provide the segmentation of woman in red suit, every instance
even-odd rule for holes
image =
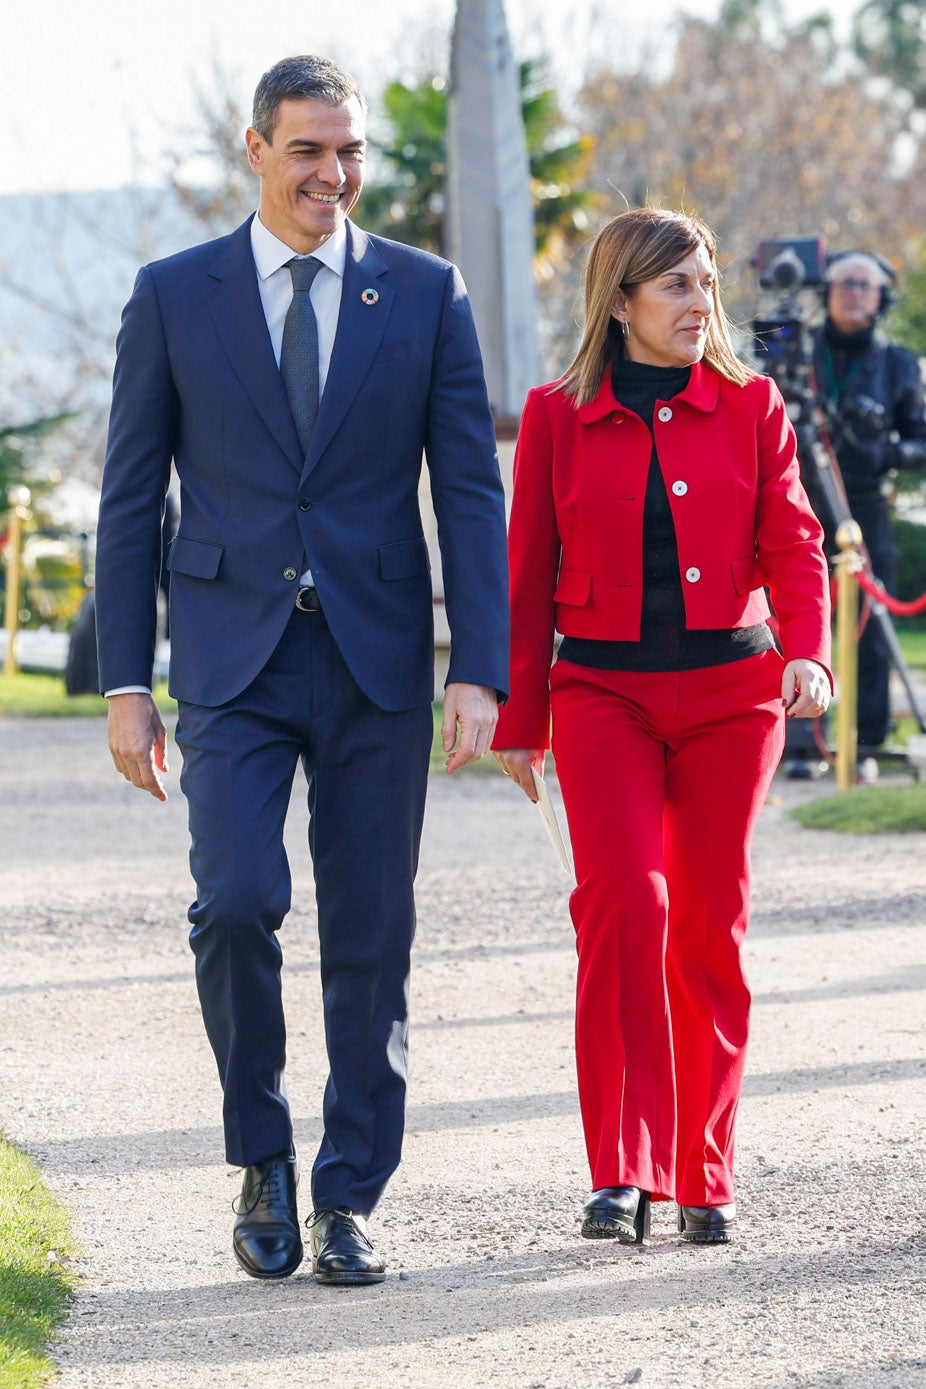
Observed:
[[[550,737],[571,831],[578,885],[570,900],[578,951],[576,1038],[579,1093],[594,1190],[584,1209],[583,1236],[646,1242],[651,1200],[677,1200],[682,1238],[699,1243],[727,1242],[736,1216],[733,1174],[734,1127],[747,1039],[750,998],[739,955],[749,912],[750,838],[782,750],[785,718],[822,714],[830,695],[828,582],[819,526],[800,484],[794,434],[777,386],[736,360],[719,297],[714,239],[703,223],[681,214],[644,208],[611,219],[592,242],[586,276],[584,337],[564,378],[529,392],[518,439],[509,541],[513,615],[511,696],[501,713],[493,748],[505,771],[535,800],[531,768],[541,770]],[[778,617],[782,657],[769,634],[766,585]],[[555,629],[564,636],[551,671]]]

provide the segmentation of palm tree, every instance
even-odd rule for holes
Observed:
[[[440,254],[446,253],[444,221],[447,151],[448,93],[444,77],[427,75],[411,85],[396,80],[384,89],[382,105],[391,130],[390,139],[372,142],[387,163],[387,176],[367,183],[364,193],[364,224],[371,230]],[[519,65],[521,101],[533,188],[537,253],[541,264],[554,260],[586,233],[589,212],[598,196],[583,184],[594,144],[590,136],[563,141],[564,118],[544,60],[528,60]]]

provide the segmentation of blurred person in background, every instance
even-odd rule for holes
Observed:
[[[891,472],[896,469],[922,468],[926,462],[926,412],[920,364],[914,353],[888,340],[878,328],[878,320],[891,304],[896,275],[885,259],[869,252],[848,251],[830,257],[824,283],[825,321],[815,334],[813,364],[816,392],[824,408],[852,516],[860,526],[874,573],[890,594],[896,594],[896,556],[890,527]],[[858,740],[861,747],[875,749],[883,744],[890,730],[889,651],[876,621],[866,622],[858,649]],[[818,510],[826,531],[827,554],[836,554],[832,520],[822,504]]]

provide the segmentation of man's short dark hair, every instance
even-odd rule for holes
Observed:
[[[354,77],[333,60],[313,55],[300,55],[280,60],[261,77],[254,94],[252,126],[268,143],[272,143],[273,133],[277,123],[280,103],[285,100],[313,99],[327,102],[333,105],[341,105],[355,98],[365,112],[367,103]]]

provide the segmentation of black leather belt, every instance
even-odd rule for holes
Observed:
[[[305,612],[321,612],[321,604],[317,589],[313,587],[301,587],[296,595],[295,606],[298,610]]]

